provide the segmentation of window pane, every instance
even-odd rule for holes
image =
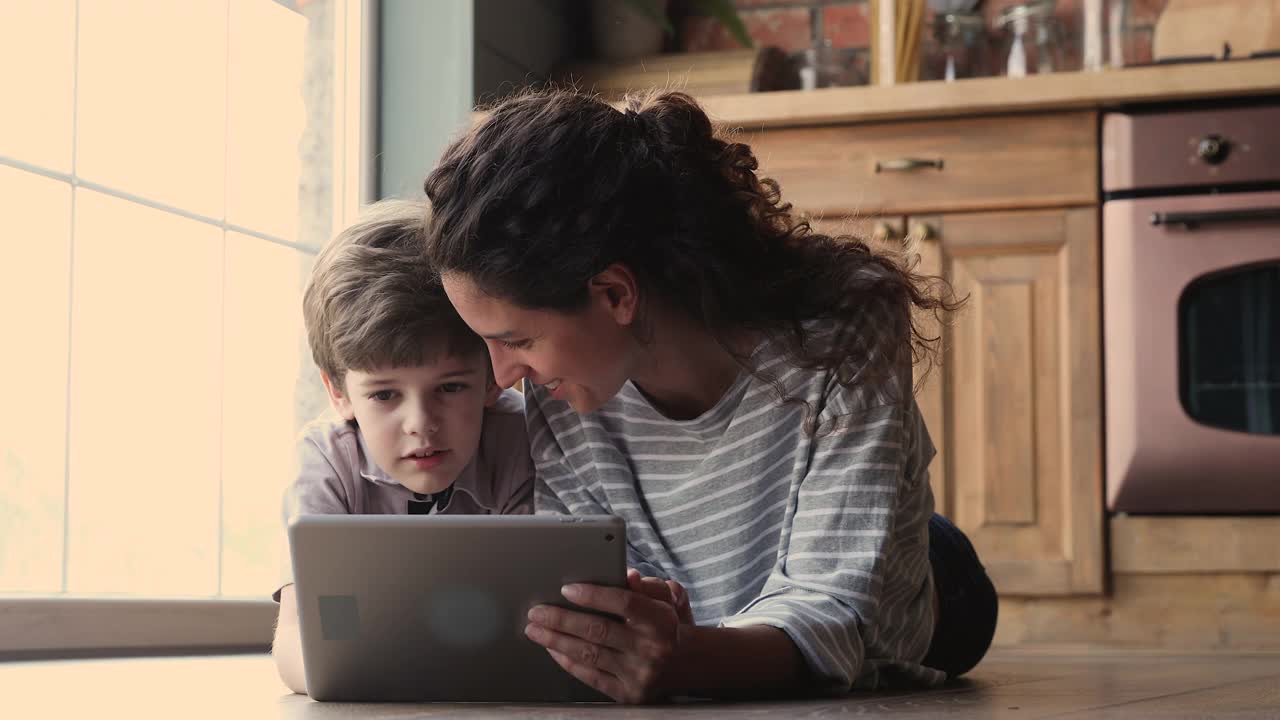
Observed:
[[[359,121],[360,4],[341,0],[50,0],[0,4],[0,98],[21,112],[0,112],[0,155],[85,181],[81,187],[0,164],[0,321],[5,333],[0,369],[11,382],[9,411],[0,422],[0,592],[265,596],[278,576],[281,494],[291,475],[296,431],[328,404],[303,336],[300,297],[314,254],[255,236],[260,234],[316,249],[331,236],[336,218],[354,208]],[[224,223],[248,229],[244,234],[226,231]]]
[[[6,202],[0,220],[0,327],[4,328],[4,352],[0,352],[0,377],[6,378],[6,408],[0,419],[0,592],[20,591],[55,592],[61,590],[62,568],[65,462],[70,212],[70,185],[0,165],[0,198],[21,198],[21,202]]]
[[[81,177],[209,217],[222,218],[224,203],[227,58],[227,1],[197,0],[174,2],[167,0],[81,0],[79,25],[77,170]],[[262,109],[265,116],[275,111],[274,106]]]
[[[228,222],[292,241],[298,241],[301,152],[328,152],[328,147],[308,147],[303,144],[306,115],[303,103],[304,50],[318,54],[324,52],[317,42],[304,47],[308,21],[300,14],[269,0],[231,0],[228,100]],[[328,68],[328,63],[311,66],[315,74]],[[307,178],[308,182],[322,181],[323,175]]]
[[[301,309],[302,289],[313,260],[312,255],[254,238],[229,232],[227,239],[227,292],[226,296],[223,428],[223,545],[222,594],[265,597],[274,590],[278,572],[277,548],[283,541],[281,503],[284,489],[291,480],[296,431],[325,405],[324,394],[306,346]]]
[[[1254,434],[1280,435],[1280,330],[1280,263],[1243,269],[1199,279],[1186,289],[1180,303],[1180,344],[1181,398],[1188,415],[1198,422],[1214,427]]]
[[[89,191],[77,190],[73,282],[68,591],[206,595],[216,593],[218,544],[222,239],[221,229]]]
[[[6,109],[0,112],[0,154],[66,173],[71,171],[72,134],[73,68],[75,24],[75,0],[40,0],[27,2],[2,2],[0,8],[0,96]]]

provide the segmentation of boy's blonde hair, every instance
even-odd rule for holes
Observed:
[[[439,278],[424,258],[422,244],[430,209],[426,203],[402,200],[383,200],[367,207],[356,222],[329,241],[316,258],[303,300],[305,326],[314,361],[337,387],[343,387],[347,370],[370,370],[382,366],[407,367],[422,365],[441,354],[460,355],[479,353],[487,365],[488,357],[483,341],[464,324],[442,289]]]

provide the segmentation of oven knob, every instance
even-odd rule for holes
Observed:
[[[1198,157],[1206,163],[1212,165],[1217,165],[1226,160],[1230,146],[1226,139],[1216,134],[1211,134],[1200,139],[1196,152]]]

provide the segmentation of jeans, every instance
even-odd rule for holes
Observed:
[[[922,665],[946,672],[949,679],[962,675],[978,664],[990,646],[996,626],[998,610],[997,593],[968,538],[953,523],[935,513],[929,521],[929,558],[939,599],[938,616],[929,648]]]

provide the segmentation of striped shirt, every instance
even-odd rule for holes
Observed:
[[[669,420],[630,382],[599,410],[583,417],[536,385],[529,388],[526,412],[536,473],[535,500],[537,513],[618,515],[627,521],[628,563],[645,574],[677,580],[687,588],[697,624],[730,627],[769,625],[788,633],[813,671],[839,690],[941,683],[944,673],[919,665],[928,649],[934,622],[933,588],[928,557],[928,522],[934,507],[926,468],[935,451],[910,391],[910,367],[890,381],[905,389],[905,402],[892,400],[897,388],[843,388],[832,371],[800,369],[787,364],[777,343],[764,343],[755,352],[754,361],[780,381],[787,397],[805,402],[782,402],[775,385],[744,372],[714,407],[695,420]],[[809,412],[817,412],[817,433],[804,431]]]

